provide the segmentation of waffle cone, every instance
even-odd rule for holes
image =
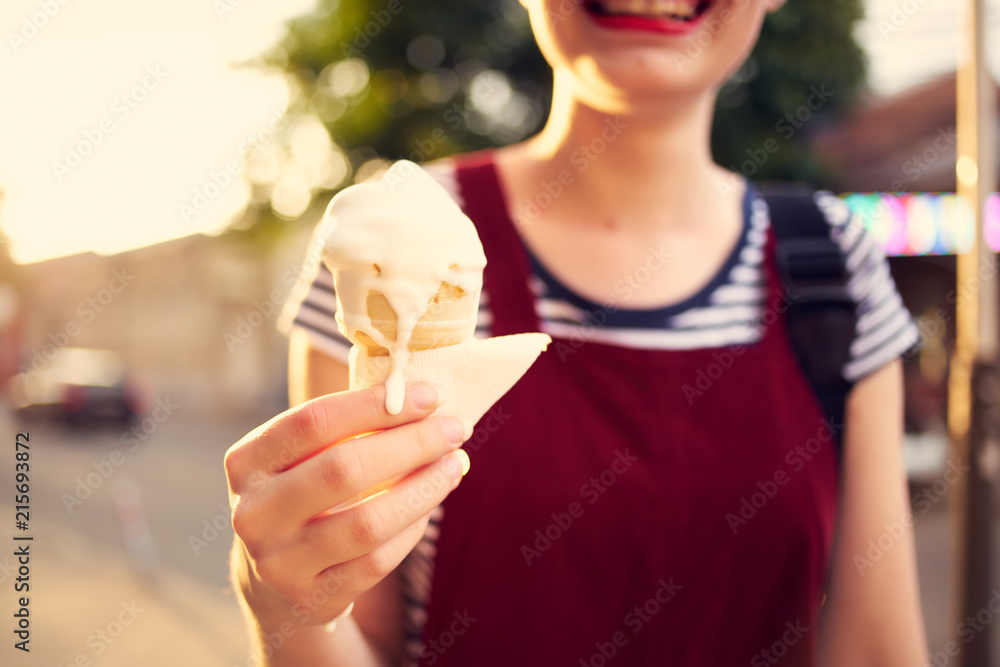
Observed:
[[[548,335],[538,333],[528,333],[484,339],[470,339],[443,348],[422,350],[412,353],[404,371],[404,382],[427,382],[437,387],[442,403],[434,414],[455,417],[461,420],[466,427],[465,438],[471,437],[473,427],[498,399],[516,383],[551,341]],[[390,359],[384,356],[368,356],[366,348],[353,346],[350,353],[351,389],[358,389],[384,383],[390,371]]]
[[[410,340],[407,346],[410,351],[428,350],[454,345],[472,337],[477,321],[479,296],[443,281],[437,293],[430,301],[427,310],[414,327]],[[367,313],[373,325],[389,342],[397,339],[397,315],[383,294],[376,291],[370,291],[366,301]],[[361,330],[355,334],[359,344],[366,349],[367,357],[388,356],[388,350],[374,341]]]

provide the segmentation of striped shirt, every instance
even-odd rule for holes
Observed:
[[[531,287],[541,330],[553,337],[588,340],[624,347],[655,350],[683,350],[753,344],[760,339],[768,290],[765,266],[765,245],[770,224],[767,202],[749,186],[744,203],[743,230],[735,248],[712,280],[697,293],[678,304],[656,309],[632,310],[592,302],[564,286],[526,249],[532,270]],[[882,251],[840,198],[827,192],[816,193],[815,200],[827,220],[830,236],[844,252],[849,276],[847,290],[858,306],[856,332],[843,373],[846,380],[857,381],[909,350],[918,340],[918,331],[896,289]],[[307,332],[313,345],[346,365],[350,343],[338,330],[335,318],[337,307],[332,276],[326,266],[313,262],[314,271],[303,275],[285,306],[279,325],[287,332],[296,327]],[[408,652],[414,661],[419,654],[431,586],[436,541],[442,513],[440,506],[434,513],[426,535],[401,566],[400,573],[406,611],[405,629]],[[452,166],[439,166],[429,170],[461,206],[463,201]],[[492,323],[489,294],[483,290],[476,336],[489,337]],[[322,240],[318,232],[309,255],[316,257]]]
[[[765,200],[748,187],[742,236],[726,262],[710,283],[692,297],[674,305],[658,309],[630,310],[594,303],[565,287],[528,251],[533,273],[531,286],[542,331],[555,337],[570,338],[586,335],[587,340],[640,349],[677,350],[751,344],[759,340],[767,290],[764,266],[764,248],[770,223]],[[814,195],[829,224],[830,236],[843,250],[849,275],[847,289],[857,304],[858,323],[844,375],[848,381],[857,381],[898,356],[917,342],[918,332],[895,287],[883,252],[841,199],[824,191]],[[284,308],[280,325],[287,333],[294,325],[307,331],[313,344],[346,365],[350,343],[337,329],[335,317],[337,307],[332,275],[323,264],[312,262],[313,272],[303,275]],[[488,337],[492,321],[488,293],[483,290],[476,336]],[[439,167],[431,171],[461,205],[462,201],[453,170]],[[311,256],[318,256],[319,238],[314,238]]]

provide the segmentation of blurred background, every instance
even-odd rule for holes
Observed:
[[[310,235],[332,193],[401,157],[427,162],[460,151],[518,141],[539,129],[546,116],[549,76],[517,0],[398,2],[393,14],[382,1],[175,0],[168,2],[6,0],[0,12],[0,76],[6,100],[0,107],[0,424],[12,447],[0,460],[0,488],[13,488],[13,438],[19,430],[31,433],[32,640],[30,657],[3,644],[0,663],[20,665],[255,665],[225,573],[231,531],[221,456],[232,443],[286,406],[286,342],[275,326],[281,305],[292,291]],[[956,76],[963,12],[948,0],[791,0],[767,20],[759,47],[721,93],[713,144],[720,163],[757,180],[798,179],[842,194],[886,250],[899,290],[922,330],[921,347],[906,359],[906,456],[914,507],[923,604],[932,653],[953,639],[949,454],[946,436],[947,374],[954,345],[956,253],[969,248],[975,223],[956,196]],[[1000,70],[1000,0],[988,0],[986,26],[991,82]],[[14,609],[15,558],[0,555],[0,609]],[[1000,251],[1000,195],[992,195],[985,214],[985,240]],[[832,92],[816,109],[805,105],[814,88]],[[0,496],[0,516],[14,518],[10,494]],[[774,153],[758,150],[772,139],[780,146]]]

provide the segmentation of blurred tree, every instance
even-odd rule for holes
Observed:
[[[863,0],[789,0],[784,7],[766,18],[759,42],[745,64],[720,91],[713,130],[713,150],[719,164],[756,179],[803,180],[821,186],[826,178],[821,157],[813,154],[805,138],[821,124],[830,121],[853,104],[863,87],[866,76],[866,57],[853,37],[854,23],[863,16]]]
[[[515,0],[439,0],[419,4],[410,0],[321,0],[316,12],[292,21],[275,61],[297,76],[307,108],[318,115],[351,153],[353,163],[375,156],[401,157],[417,151],[426,160],[463,150],[516,141],[540,127],[547,105],[550,72],[533,42],[526,13]]]
[[[245,229],[279,218],[294,219],[316,203],[313,198],[348,184],[352,175],[364,177],[384,159],[430,160],[458,152],[517,141],[540,129],[548,108],[551,74],[533,40],[526,12],[516,0],[441,0],[419,3],[408,0],[319,0],[315,11],[289,22],[284,39],[258,63],[286,71],[296,93],[283,146],[258,154],[247,172],[266,175],[254,182],[256,210],[236,225]],[[712,146],[720,164],[757,179],[820,179],[821,167],[802,139],[814,126],[850,104],[864,82],[864,55],[852,36],[853,23],[861,16],[861,0],[789,0],[785,7],[767,18],[761,41],[745,65],[720,92]],[[697,44],[691,43],[690,57],[697,57]]]

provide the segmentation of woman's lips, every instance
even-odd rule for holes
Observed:
[[[583,5],[589,16],[598,24],[608,29],[636,30],[666,34],[685,34],[694,30],[710,5],[710,0],[589,0]]]

